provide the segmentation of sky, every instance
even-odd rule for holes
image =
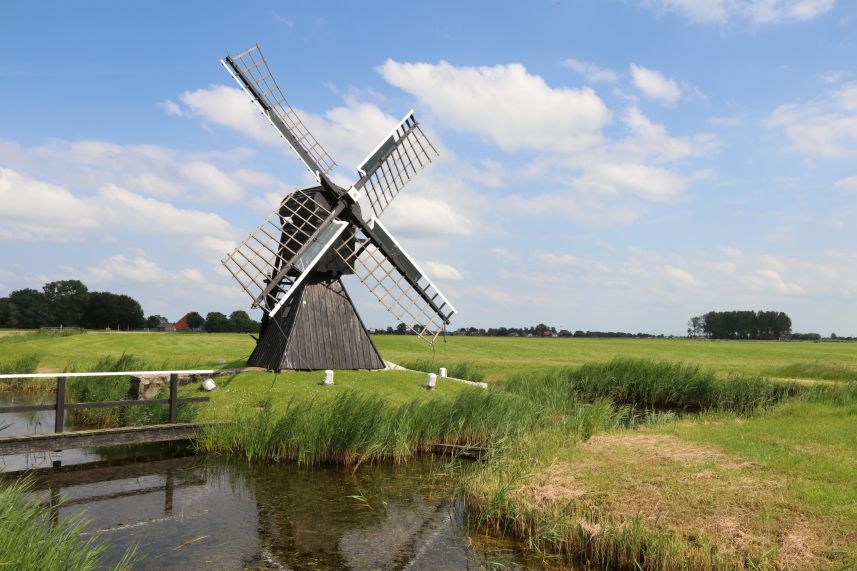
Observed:
[[[631,0],[520,2],[38,2],[4,1],[0,30],[0,296],[57,279],[80,279],[93,290],[127,293],[140,301],[146,313],[177,319],[188,312],[250,310],[248,299],[219,262],[291,192],[314,181],[220,65],[220,59],[259,43],[291,105],[338,164],[335,180],[355,182],[357,165],[411,108],[441,155],[407,186],[380,218],[459,310],[449,327],[524,326],[541,322],[567,329],[683,334],[688,318],[710,310],[757,309],[786,311],[796,331],[857,336],[857,3],[840,0]],[[345,282],[368,327],[385,327],[396,323],[352,277]]]

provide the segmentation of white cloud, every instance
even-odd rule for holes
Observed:
[[[682,95],[682,89],[674,80],[666,77],[658,71],[646,68],[632,63],[630,68],[634,85],[647,97],[660,101],[668,105],[674,105],[678,102]]]
[[[32,178],[7,168],[0,168],[0,236],[7,239],[36,240],[46,239],[57,240],[80,239],[80,232],[96,228],[98,224],[97,211],[89,204],[75,196],[65,188]]]
[[[803,293],[804,289],[798,284],[785,282],[779,272],[771,269],[758,269],[753,274],[742,277],[740,281],[752,289],[758,291],[772,291],[778,294],[786,295],[799,294]]]
[[[781,105],[771,113],[765,124],[768,128],[781,130],[788,141],[790,150],[806,154],[833,157],[857,156],[857,83],[852,83],[828,94],[824,98],[806,103],[793,103]]]
[[[696,286],[698,283],[697,279],[691,274],[685,270],[671,265],[667,265],[663,269],[666,276],[675,284],[683,286]]]
[[[850,176],[836,181],[834,184],[834,187],[849,190],[857,190],[857,175],[853,176]]]
[[[718,249],[724,254],[730,257],[739,258],[743,256],[742,250],[733,247],[721,245]]]
[[[451,265],[445,263],[433,261],[426,261],[421,263],[422,265],[428,273],[429,277],[435,279],[457,281],[463,280],[464,278],[460,271]]]
[[[836,0],[639,0],[642,4],[661,12],[680,12],[691,21],[697,23],[718,23],[723,24],[735,20],[744,20],[756,25],[776,24],[791,21],[795,22],[808,21],[831,10]]]
[[[688,179],[664,168],[632,163],[604,164],[595,165],[589,169],[580,177],[573,181],[572,186],[577,189],[582,191],[615,197],[625,193],[629,193],[652,202],[672,202],[683,192],[688,185]]]
[[[562,66],[567,67],[579,74],[589,81],[595,83],[599,82],[614,83],[619,79],[618,73],[614,70],[600,67],[590,62],[585,62],[572,58],[568,58],[561,62]]]
[[[97,190],[97,197],[92,203],[98,210],[101,219],[112,224],[119,224],[123,228],[131,228],[149,233],[159,233],[189,235],[199,235],[204,234],[227,237],[233,236],[234,232],[231,225],[219,215],[209,212],[179,208],[170,203],[139,195],[114,185],[106,185]]]
[[[246,150],[236,149],[230,159],[225,160],[219,155],[231,153],[197,153],[153,145],[118,145],[103,141],[76,141],[52,140],[47,144],[26,148],[11,142],[0,144],[0,161],[24,172],[38,172],[41,179],[58,181],[64,186],[75,189],[90,189],[106,184],[119,184],[130,189],[154,196],[210,203],[236,202],[244,197],[243,187],[232,174],[221,169],[213,162],[222,162],[228,165],[243,159]]]
[[[206,195],[217,200],[232,202],[239,200],[243,195],[243,189],[213,164],[197,160],[183,165],[179,168],[190,184],[206,189]]]
[[[528,73],[524,66],[515,63],[490,67],[456,67],[444,61],[437,63],[404,63],[388,60],[378,69],[386,81],[412,94],[437,117],[453,129],[476,133],[507,151],[526,150],[540,150],[573,152],[588,148],[602,141],[601,129],[611,120],[611,114],[604,102],[590,89],[552,88],[541,77]]]

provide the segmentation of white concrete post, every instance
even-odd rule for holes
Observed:
[[[334,371],[332,370],[325,370],[325,375],[323,383],[324,386],[330,386],[334,385]]]
[[[437,375],[433,373],[428,373],[425,384],[422,386],[428,390],[434,390],[436,385]]]
[[[443,367],[442,366],[439,370],[439,375],[440,377],[445,378],[448,376],[447,373],[447,368]]]

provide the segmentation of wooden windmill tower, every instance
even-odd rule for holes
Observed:
[[[271,215],[222,262],[252,300],[252,306],[264,310],[261,334],[247,364],[273,369],[373,369],[385,367],[339,277],[353,273],[400,323],[404,323],[416,334],[432,343],[456,310],[377,218],[407,183],[438,154],[423,132],[411,111],[358,167],[359,179],[347,189],[337,185],[327,176],[335,163],[301,121],[280,90],[258,45],[221,61],[227,70],[318,181],[318,186],[296,191],[285,197]]]

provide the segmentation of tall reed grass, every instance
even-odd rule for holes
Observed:
[[[105,427],[158,424],[167,422],[169,415],[168,405],[150,405],[121,408],[102,408],[74,410],[70,412],[69,419],[77,425],[89,427]],[[130,376],[75,378],[69,380],[67,384],[70,402],[94,402],[136,399],[136,395],[130,394]],[[146,370],[150,369],[145,362],[131,354],[124,353],[119,356],[103,356],[91,367],[89,372],[116,372]],[[193,420],[199,407],[191,404],[179,405],[178,420],[182,422]],[[167,398],[169,387],[165,385],[161,390],[157,398]]]
[[[399,405],[391,405],[381,397],[352,391],[343,392],[328,401],[291,402],[279,413],[268,402],[260,410],[246,409],[238,412],[231,424],[208,427],[197,442],[204,452],[242,455],[249,461],[296,461],[302,464],[334,463],[347,464],[384,460],[403,462],[415,454],[430,451],[435,444],[449,444],[483,447],[498,446],[531,429],[542,417],[532,403],[515,395],[488,392],[477,389],[466,389],[452,399],[440,398],[428,401],[414,401]]]
[[[8,361],[0,361],[0,374],[29,374],[36,373],[42,358],[41,353],[30,353]],[[5,379],[0,381],[0,391],[32,392],[33,393],[50,392],[54,385],[53,381],[37,379]]]
[[[689,364],[618,358],[605,363],[590,363],[577,368],[561,368],[536,376],[520,375],[505,383],[505,390],[532,400],[561,408],[606,397],[618,405],[665,410],[690,411],[714,410],[747,413],[760,407],[770,406],[788,398],[804,392],[807,388],[798,384],[774,383],[758,376],[736,375],[721,378],[712,370]]]
[[[25,479],[10,483],[0,482],[0,569],[59,571],[73,570],[84,571],[104,568],[100,561],[108,545],[100,543],[98,534],[86,535],[85,530],[87,521],[80,517],[64,518],[56,524],[50,525],[50,506],[36,502],[32,496],[30,482]],[[134,550],[126,553],[123,559],[112,569],[119,570],[131,569],[134,562]]]

